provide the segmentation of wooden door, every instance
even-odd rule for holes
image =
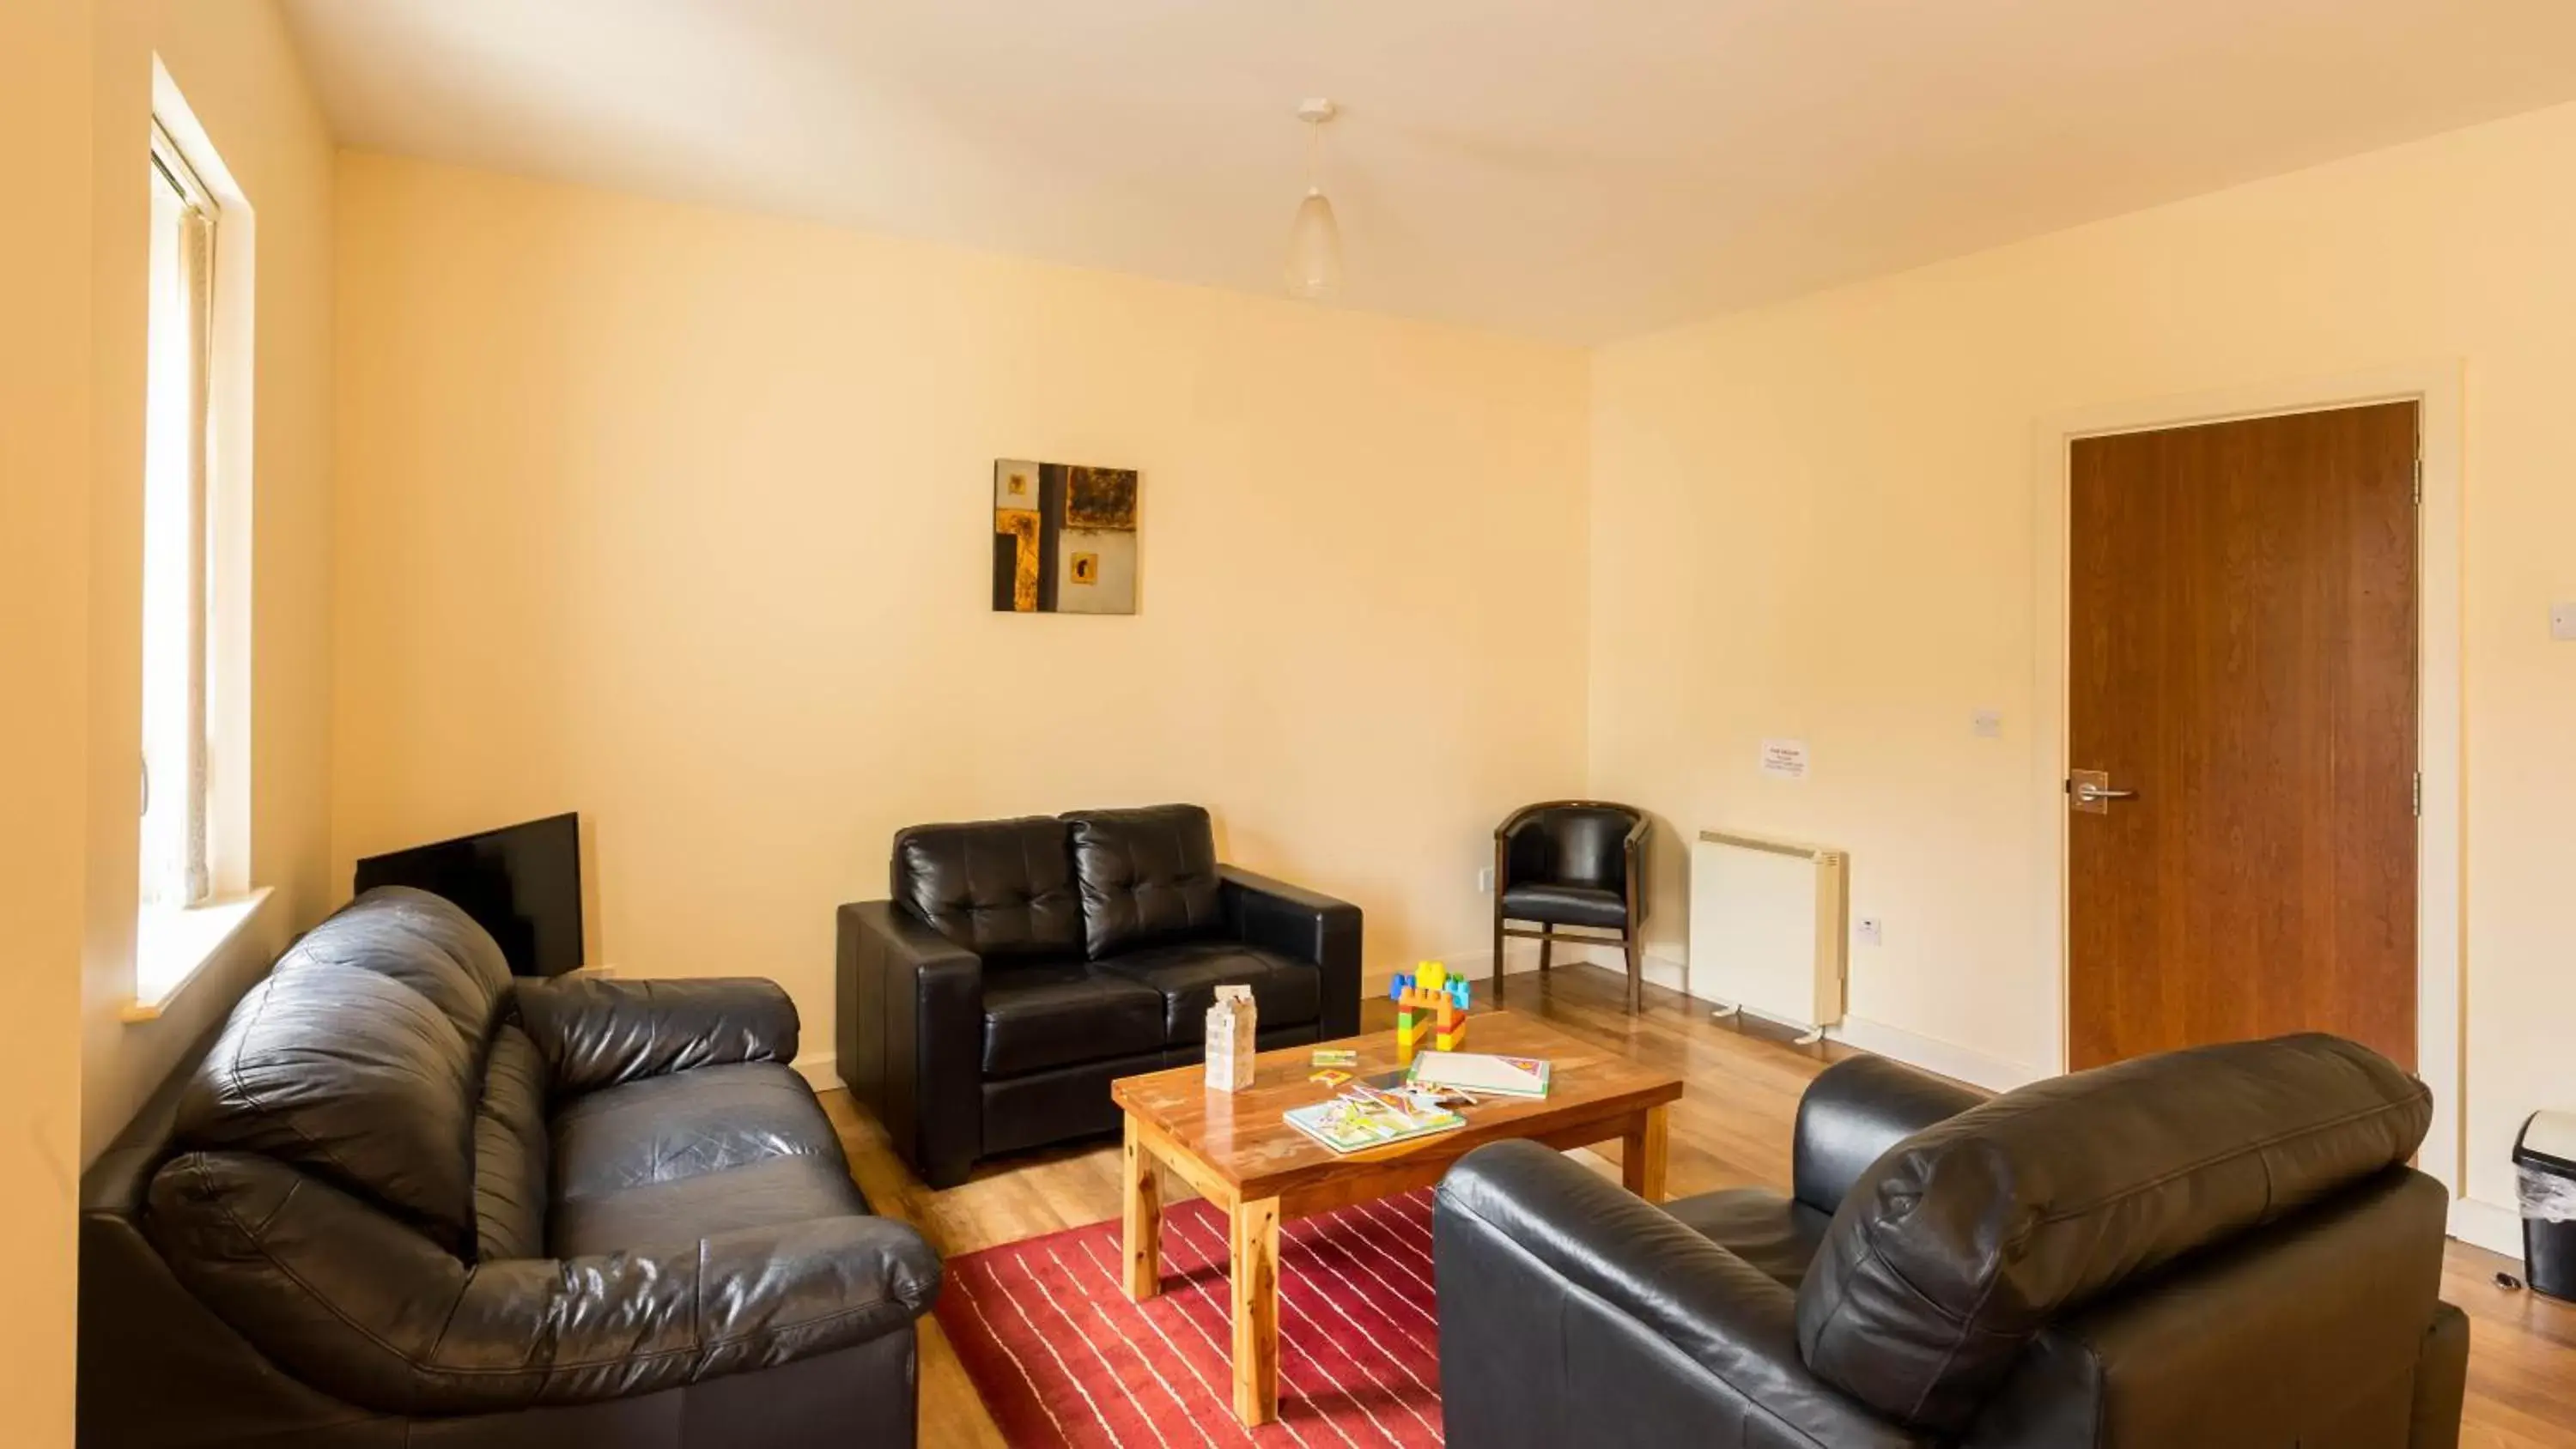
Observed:
[[[2410,401],[2077,440],[2071,454],[2069,752],[2070,780],[2068,830],[2068,1027],[2074,1069],[2183,1046],[2320,1028],[2361,1041],[2411,1069],[2416,1053],[2417,526],[2418,410]]]

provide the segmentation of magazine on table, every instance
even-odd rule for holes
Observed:
[[[1347,1095],[1312,1105],[1288,1110],[1284,1115],[1287,1123],[1337,1153],[1355,1152],[1463,1127],[1465,1118],[1447,1109],[1426,1109],[1393,1095],[1373,1092],[1358,1096]]]
[[[1551,1082],[1551,1064],[1541,1059],[1431,1049],[1417,1053],[1407,1076],[1408,1085],[1443,1088],[1480,1095],[1537,1098],[1547,1097]]]

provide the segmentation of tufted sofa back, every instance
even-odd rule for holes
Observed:
[[[892,896],[902,909],[990,962],[1086,956],[1095,960],[1139,947],[1208,934],[1222,925],[1221,893],[1210,815],[1201,806],[1178,804],[1128,809],[1077,811],[1065,815],[908,827],[895,836],[891,873]]]
[[[1167,805],[1133,809],[1081,811],[1066,815],[1081,900],[1087,955],[1096,960],[1125,950],[1208,934],[1221,924],[1221,893],[1210,818],[1206,810],[1194,805]]]
[[[997,821],[907,827],[895,836],[891,873],[892,897],[902,908],[960,946],[994,961],[1079,954],[1084,931],[1079,898],[1074,888],[1066,826],[1050,817],[1024,817]]]

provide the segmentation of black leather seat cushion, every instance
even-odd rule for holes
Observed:
[[[983,972],[982,1072],[989,1077],[1011,1076],[1070,1064],[1157,1051],[1165,1042],[1165,1001],[1159,990],[1079,961],[1057,963],[992,965]]]
[[[1665,1204],[1666,1212],[1775,1280],[1794,1290],[1801,1283],[1831,1222],[1831,1216],[1794,1199],[1761,1188],[1739,1188],[1713,1192]]]
[[[985,960],[1055,956],[1081,951],[1084,939],[1083,904],[1074,886],[1066,824],[1046,816],[1007,820],[909,827],[895,836],[890,874],[893,899],[906,911]]]
[[[804,1080],[782,1063],[749,1062],[645,1079],[587,1094],[570,1102],[553,1120],[556,1197],[548,1224],[549,1250],[558,1257],[693,1240],[713,1233],[870,1211],[852,1181],[837,1135]]]
[[[1150,987],[1162,997],[1164,1040],[1174,1045],[1204,1041],[1205,1019],[1218,985],[1242,984],[1251,986],[1262,1030],[1313,1022],[1321,1012],[1321,975],[1315,967],[1258,948],[1223,940],[1180,942],[1128,952],[1098,963],[1098,969]]]
[[[550,1227],[551,1251],[558,1258],[633,1251],[689,1243],[704,1237],[746,1229],[787,1226],[869,1211],[841,1161],[812,1155],[766,1159],[719,1172],[679,1178],[558,1202]]]
[[[1556,925],[1589,926],[1616,929],[1626,924],[1625,898],[1617,891],[1585,886],[1535,882],[1512,885],[1502,893],[1502,914],[1507,918]]]

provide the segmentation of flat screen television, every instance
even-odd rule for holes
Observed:
[[[516,975],[557,976],[584,965],[578,815],[568,813],[363,859],[356,863],[354,889],[358,894],[383,885],[410,886],[437,894],[460,907],[495,938]]]

